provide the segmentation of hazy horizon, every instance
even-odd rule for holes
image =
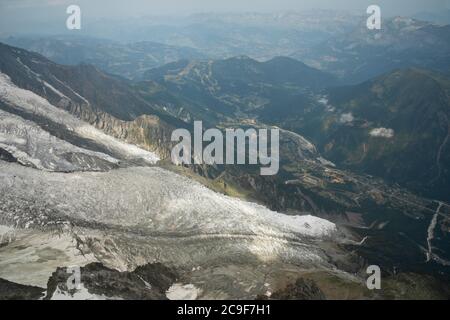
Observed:
[[[72,4],[80,5],[87,15],[92,15],[114,17],[120,17],[150,15],[187,15],[196,13],[215,12],[274,12],[295,10],[299,11],[315,9],[341,10],[364,14],[365,8],[372,4],[379,5],[387,15],[408,15],[424,11],[435,11],[450,8],[450,0],[397,0],[393,1],[385,0],[347,0],[343,1],[325,0],[249,0],[245,1],[231,0],[224,2],[205,0],[187,0],[183,1],[177,0],[130,0],[126,2],[117,0],[98,0],[94,1],[82,0],[46,0],[42,1],[28,0],[0,0],[0,7],[3,13],[4,9],[9,13],[21,14],[18,9],[25,15],[34,13],[39,15],[41,10],[46,10],[51,15],[55,12]]]
[[[429,1],[417,0],[398,0],[394,1],[380,0],[375,2],[371,0],[349,0],[345,1],[321,0],[308,0],[304,1],[292,0],[252,0],[246,1],[230,0],[225,2],[202,0],[190,0],[186,1],[172,0],[161,1],[157,0],[130,0],[126,2],[115,0],[111,1],[101,0],[94,1],[80,0],[47,0],[43,1],[21,0],[0,0],[0,34],[25,33],[58,33],[62,31],[67,16],[66,9],[70,4],[78,4],[81,8],[84,22],[91,22],[99,20],[116,20],[121,19],[125,20],[137,17],[154,16],[186,16],[199,13],[242,13],[247,12],[274,13],[294,11],[325,10],[343,11],[364,16],[366,8],[373,3],[381,6],[383,16],[390,16],[397,15],[410,16],[420,12],[435,12],[450,9],[450,0],[433,0]]]

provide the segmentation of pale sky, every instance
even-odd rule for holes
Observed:
[[[119,16],[117,15],[188,14],[199,12],[224,11],[253,11],[262,12],[296,10],[304,10],[313,8],[326,9],[336,9],[356,11],[364,10],[370,4],[380,5],[388,14],[407,15],[422,11],[434,11],[449,7],[450,1],[446,0],[225,0],[111,0],[0,0],[0,9],[19,14],[18,10],[22,10],[24,14],[31,14],[31,10],[47,9],[51,12],[56,8],[66,7],[71,4],[78,4],[89,14]]]
[[[450,9],[450,0],[0,0],[0,33],[4,34],[15,30],[26,31],[38,31],[53,24],[64,22],[67,16],[65,11],[68,5],[76,4],[81,7],[84,18],[89,19],[127,18],[139,16],[158,15],[186,15],[201,12],[263,12],[300,11],[311,9],[326,9],[348,11],[358,14],[364,15],[368,5],[375,4],[379,5],[384,15],[409,15],[425,11],[441,11],[445,9]]]

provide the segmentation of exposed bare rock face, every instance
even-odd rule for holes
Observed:
[[[43,298],[45,295],[45,289],[34,286],[23,285],[12,282],[2,279],[0,279],[0,300],[35,300]]]
[[[166,300],[166,292],[178,276],[174,271],[160,264],[151,264],[142,266],[131,272],[121,272],[107,268],[100,263],[91,263],[80,269],[82,288],[81,290],[85,296],[80,296],[80,290],[68,288],[67,284],[71,275],[66,268],[58,268],[52,275],[48,282],[46,300],[68,299],[79,299],[83,298],[92,299],[99,299],[152,300]]]
[[[256,299],[260,299],[281,300],[325,300],[326,298],[324,294],[314,281],[308,279],[298,278],[295,282],[288,285],[283,289],[276,291],[270,295],[270,297],[264,296],[260,296]]]

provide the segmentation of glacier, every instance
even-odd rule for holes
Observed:
[[[16,86],[7,75],[0,73],[0,99],[10,107],[19,112],[24,113],[32,117],[41,117],[47,119],[52,122],[64,126],[65,130],[74,134],[82,139],[95,141],[109,151],[110,153],[126,159],[140,159],[150,164],[156,163],[160,158],[154,153],[144,150],[134,145],[128,144],[106,134],[65,111],[58,108],[49,103],[47,100],[28,90],[22,89]]]

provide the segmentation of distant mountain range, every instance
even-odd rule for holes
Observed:
[[[184,59],[203,59],[207,56],[192,48],[167,45],[160,43],[146,41],[127,44],[109,40],[86,37],[54,36],[52,37],[10,37],[4,40],[8,44],[31,51],[39,53],[55,62],[66,65],[91,64],[109,73],[118,75],[130,79],[139,79],[145,71],[152,68],[161,66],[168,63]]]
[[[398,68],[411,67],[418,67],[427,68],[444,72],[450,72],[450,25],[440,26],[410,18],[397,17],[383,20],[382,30],[370,30],[362,23],[351,32],[337,36],[310,48],[300,50],[292,56],[314,67],[334,74],[347,83],[358,83]]]
[[[119,75],[130,79],[141,80],[146,71],[180,60],[196,61],[212,59],[219,60],[245,55],[260,61],[267,61],[279,56],[289,56],[319,70],[333,74],[345,83],[355,84],[399,68],[416,67],[430,69],[443,72],[450,72],[450,25],[437,25],[413,18],[399,17],[383,19],[382,30],[367,30],[364,17],[346,15],[324,11],[317,15],[305,13],[287,13],[275,15],[253,14],[237,14],[195,15],[163,27],[158,20],[146,20],[139,23],[140,29],[136,30],[122,23],[111,25],[122,28],[119,35],[136,42],[122,42],[89,37],[68,35],[35,37],[31,36],[10,37],[1,40],[11,45],[37,52],[58,63],[73,65],[80,63],[92,64],[106,72]],[[126,37],[132,30],[136,31]]]
[[[303,47],[309,47],[353,28],[363,19],[357,16],[345,13],[325,10],[310,10],[273,13],[248,12],[244,13],[212,13],[198,14],[170,19],[163,19],[151,16],[141,18],[131,21],[124,20],[118,21],[112,20],[108,22],[108,28],[103,27],[105,21],[93,22],[89,27],[90,33],[100,37],[130,42],[151,41],[174,46],[190,47],[196,49],[214,59],[222,59],[240,55],[246,55],[259,60],[268,60],[277,56],[286,56]]]
[[[184,17],[171,17],[146,16],[129,20],[113,19],[91,20],[80,30],[76,30],[77,37],[73,37],[73,32],[66,30],[64,24],[53,23],[50,29],[52,34],[56,32],[59,36],[24,37],[19,35],[12,39],[4,38],[0,41],[16,46],[38,52],[59,63],[71,63],[83,62],[105,67],[105,71],[119,73],[128,76],[145,68],[182,59],[191,59],[205,56],[212,59],[223,59],[241,55],[246,55],[262,61],[278,56],[288,56],[300,48],[308,48],[332,37],[349,31],[365,19],[350,14],[323,10],[271,13],[248,12],[244,13],[196,14]],[[89,40],[89,37],[112,39],[107,41]],[[43,27],[43,34],[48,34],[49,30]],[[31,33],[36,34],[40,32],[38,28]],[[95,52],[88,52],[93,48]]]
[[[444,10],[446,9],[439,11],[426,11],[420,12],[414,15],[413,17],[420,20],[427,21],[438,24],[445,25],[450,24],[450,9]]]

